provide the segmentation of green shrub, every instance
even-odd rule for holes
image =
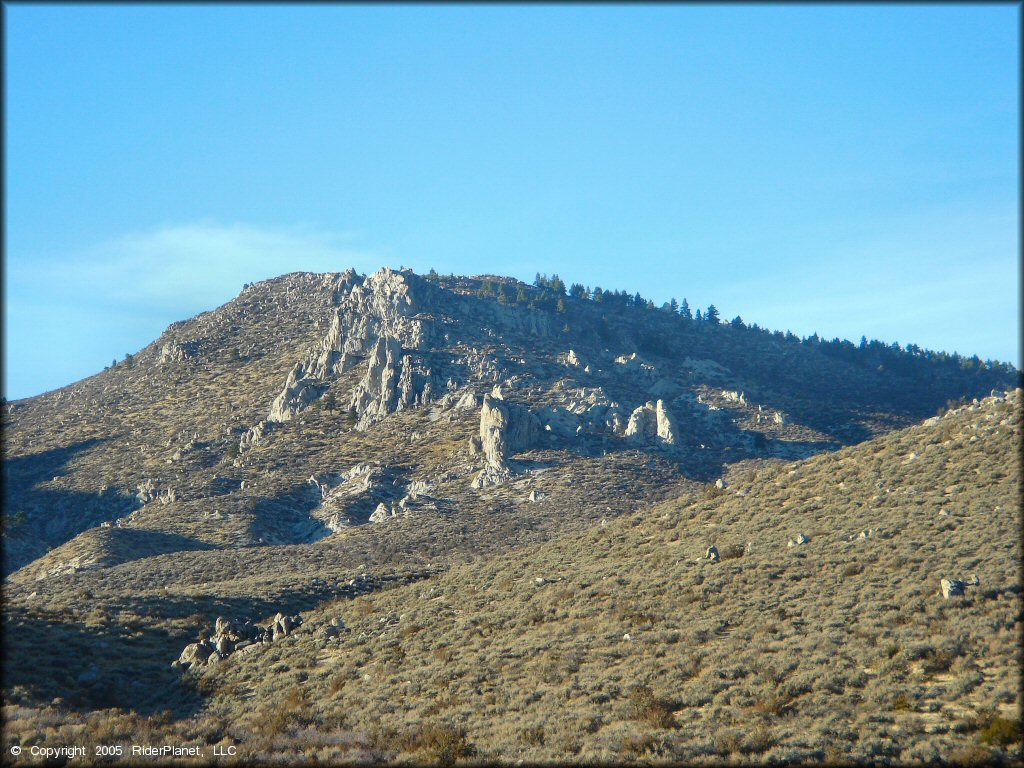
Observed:
[[[980,731],[979,738],[982,743],[1005,748],[1014,745],[1020,746],[1022,739],[1021,731],[1018,722],[1004,717],[996,716]]]
[[[633,689],[630,694],[630,715],[632,719],[646,723],[656,728],[673,729],[678,727],[673,715],[674,705],[672,701],[655,696],[650,686],[643,685]]]

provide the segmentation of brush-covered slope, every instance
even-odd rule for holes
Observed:
[[[82,713],[68,702],[39,706],[48,676],[31,671],[30,660],[50,655],[56,635],[26,633],[46,612],[16,596],[7,669],[21,669],[8,707],[5,739],[59,741],[84,723],[126,743],[140,738],[240,745],[240,759],[276,760],[281,755],[329,760],[672,761],[847,760],[873,762],[1013,760],[1019,747],[1021,592],[1020,527],[1021,391],[961,407],[920,425],[796,463],[730,473],[727,488],[703,498],[664,502],[550,541],[453,567],[446,572],[354,599],[344,594],[305,613],[300,630],[278,642],[184,674],[177,695],[203,697],[194,719]],[[942,578],[966,580],[965,596],[942,598]],[[335,640],[326,636],[333,620],[347,628]],[[103,674],[116,679],[117,669],[106,659]],[[704,557],[711,545],[721,554],[716,562]]]
[[[872,345],[864,347],[808,341],[738,325],[695,322],[607,291],[588,299],[550,280],[531,287],[506,278],[425,277],[384,269],[372,275],[298,273],[248,286],[228,305],[172,325],[156,342],[102,373],[45,395],[8,404],[4,412],[4,573],[33,563],[32,578],[93,570],[164,553],[245,550],[245,568],[258,568],[266,545],[295,545],[348,538],[378,509],[423,494],[431,501],[396,511],[430,540],[459,538],[462,552],[484,551],[592,520],[597,502],[611,515],[639,502],[665,498],[666,488],[714,479],[737,461],[797,458],[856,442],[928,416],[949,400],[1016,385],[1016,371]],[[473,452],[469,438],[480,433],[482,397],[498,386],[508,407],[525,409],[535,426],[505,446],[513,467],[494,469],[478,489],[470,483],[493,462],[484,445]],[[611,492],[580,505],[578,489],[599,475]],[[518,504],[532,489],[558,500],[558,512]],[[537,483],[491,486],[510,475]]]
[[[463,727],[479,758],[504,760],[657,758],[698,760],[740,752],[750,759],[821,757],[900,761],[963,757],[999,729],[978,733],[998,716],[1020,719],[1020,390],[1003,399],[989,399],[920,426],[835,453],[737,478],[719,497],[688,504],[668,502],[600,527],[484,563],[464,565],[426,582],[312,612],[295,641],[217,668],[202,679],[210,716],[232,721],[240,740],[249,744],[255,733],[273,737],[312,722],[363,733],[377,749],[417,748],[424,725]],[[942,599],[940,579],[975,577],[964,598]],[[339,641],[324,641],[320,631],[337,616],[350,628]],[[705,559],[708,546],[717,546],[720,562]],[[802,533],[809,542],[787,546]]]

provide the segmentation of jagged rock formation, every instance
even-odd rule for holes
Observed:
[[[339,275],[333,289],[340,305],[332,312],[329,328],[325,336],[290,373],[283,390],[274,401],[267,419],[271,422],[286,422],[326,393],[332,380],[354,366],[359,358],[368,353],[367,369],[362,380],[350,397],[350,407],[354,409],[358,418],[356,429],[365,430],[369,425],[395,411],[423,404],[431,399],[433,384],[431,370],[407,352],[422,349],[429,334],[428,318],[419,316],[415,301],[413,285],[422,285],[423,281],[410,272],[396,272],[385,268],[363,280],[352,270]]]
[[[207,639],[202,639],[185,647],[178,658],[171,665],[176,671],[183,672],[193,668],[219,663],[235,652],[247,653],[259,647],[279,640],[290,634],[303,623],[300,616],[288,616],[278,612],[272,622],[266,626],[232,622],[222,617],[216,619],[214,635]]]
[[[267,422],[261,421],[249,429],[241,437],[239,443],[239,452],[241,453],[260,445],[264,438],[267,431]]]
[[[291,420],[296,414],[322,395],[325,389],[324,383],[319,379],[306,375],[303,363],[296,363],[287,378],[284,389],[273,402],[267,418],[268,422],[279,423]]]
[[[159,359],[158,361],[161,365],[169,363],[174,363],[183,362],[191,357],[190,350],[185,346],[173,340],[162,345]]]
[[[350,407],[354,409],[358,417],[356,428],[363,431],[375,422],[394,412],[426,404],[431,400],[433,387],[432,382],[433,377],[429,367],[417,364],[411,354],[404,354],[400,343],[395,337],[381,337],[377,341],[368,360],[366,372],[352,394]]]
[[[663,400],[659,400],[655,403],[649,402],[635,409],[630,416],[625,432],[625,437],[633,443],[641,445],[652,445],[663,448],[669,448],[678,444],[678,429],[674,419],[667,409]]]
[[[136,499],[139,505],[144,505],[152,501],[157,500],[165,504],[177,501],[178,497],[177,491],[172,487],[168,487],[163,489],[159,489],[152,479],[148,479],[137,487]]]
[[[540,421],[527,408],[513,403],[506,403],[498,391],[484,396],[481,409],[479,443],[486,461],[485,467],[473,482],[473,487],[480,488],[503,483],[513,475],[507,463],[509,454],[533,445],[538,439],[540,432]]]

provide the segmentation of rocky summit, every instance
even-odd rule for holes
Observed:
[[[384,268],[374,273],[291,274],[251,285],[222,307],[173,324],[155,342],[92,378],[3,408],[6,738],[55,740],[100,727],[115,742],[142,734],[183,744],[239,746],[248,760],[270,759],[286,742],[299,760],[351,761],[836,760],[1008,759],[1019,737],[1019,696],[1009,680],[1020,669],[1007,638],[1020,629],[1019,561],[1012,553],[1019,518],[1020,376],[1011,366],[891,344],[804,338],[735,321],[697,320],[623,292],[587,288],[539,275],[532,286],[500,276],[458,277]]]

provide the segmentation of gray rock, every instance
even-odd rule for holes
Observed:
[[[969,585],[962,580],[956,579],[951,579],[943,578],[940,582],[941,593],[944,599],[948,599],[951,597],[961,597],[965,595],[965,587]]]
[[[625,437],[630,441],[638,445],[653,445],[657,447],[670,448],[678,444],[678,428],[674,419],[663,400],[659,400],[654,403],[649,402],[635,409],[630,416],[625,431]]]
[[[503,483],[513,475],[507,464],[507,458],[513,452],[533,445],[540,435],[540,423],[536,416],[524,407],[504,401],[497,391],[485,396],[481,408],[480,431],[480,445],[487,462],[486,468],[473,480],[473,487],[480,488]]]
[[[182,664],[189,663],[195,666],[205,665],[213,652],[212,648],[204,643],[193,643],[186,646],[180,655],[179,660]]]
[[[85,686],[92,686],[99,682],[101,675],[100,670],[94,662],[83,672],[77,678],[78,683]]]

